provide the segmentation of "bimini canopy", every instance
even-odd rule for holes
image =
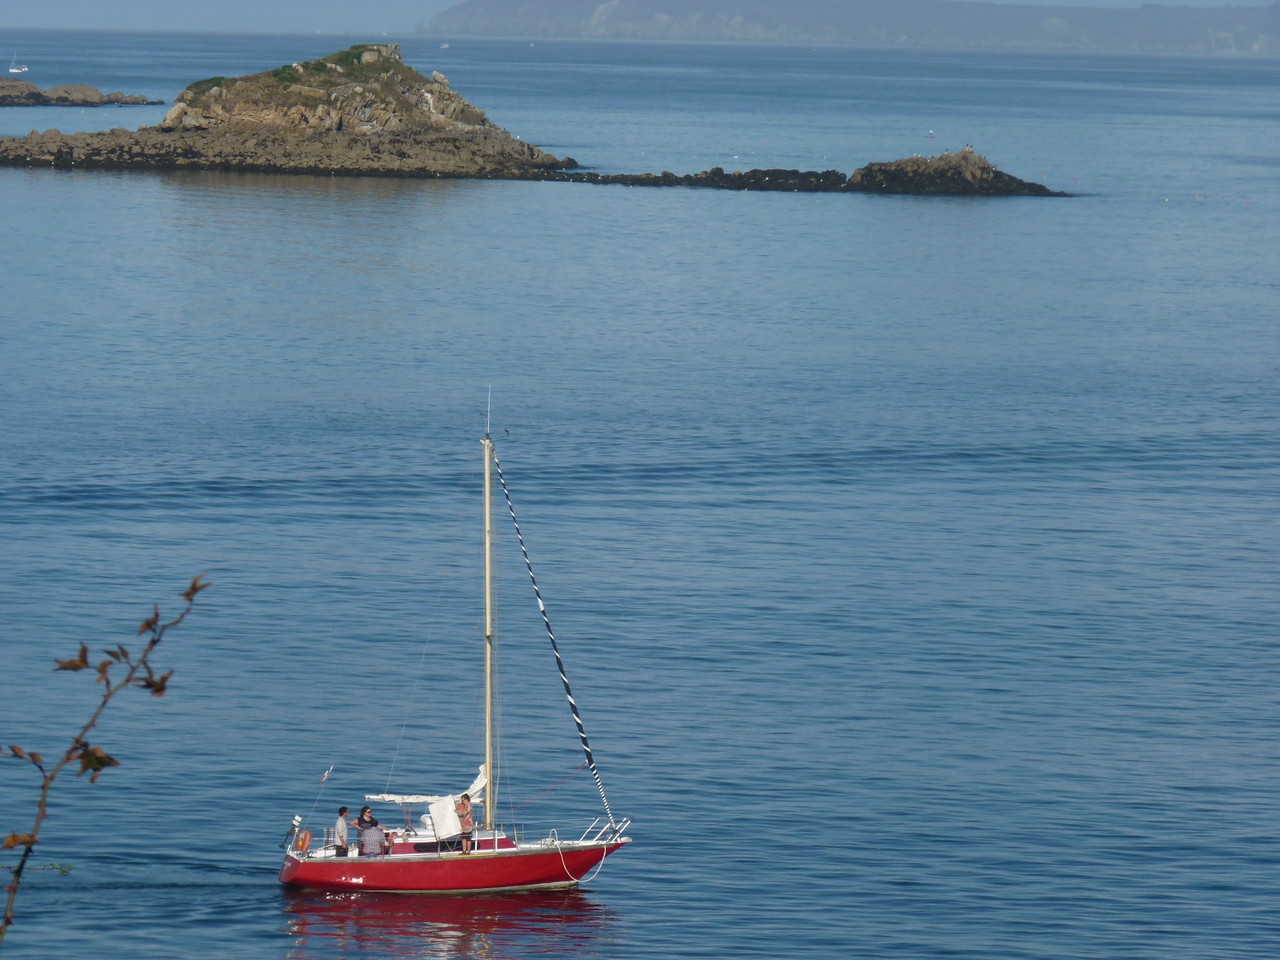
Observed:
[[[386,802],[402,804],[431,803],[449,798],[456,795],[386,794],[365,795],[365,800],[369,801]],[[487,784],[487,772],[485,764],[481,764],[478,769],[478,773],[468,790],[462,791],[469,795],[473,803],[483,803],[483,792]]]

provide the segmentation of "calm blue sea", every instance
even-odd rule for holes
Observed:
[[[1280,955],[1280,601],[1280,268],[1280,61],[965,52],[493,42],[389,37],[515,134],[605,173],[839,167],[972,145],[1006,171],[1077,195],[1055,200],[796,195],[503,183],[0,169],[0,666],[0,741],[55,755],[100,690],[88,676],[51,672],[53,658],[126,643],[157,601],[167,614],[194,573],[215,583],[158,653],[171,692],[118,699],[93,735],[123,766],[58,786],[37,863],[70,866],[28,875],[6,958],[734,958],[1225,960]],[[578,893],[453,900],[287,895],[276,884],[280,839],[295,813],[317,829],[368,792],[462,790],[479,762],[479,446],[492,391],[492,428],[614,811],[634,819],[633,842]],[[499,553],[510,823],[584,823],[599,812],[516,552]],[[84,82],[170,101],[190,80],[264,70],[379,37],[139,35],[5,31],[36,84]],[[165,107],[0,111],[0,134],[156,123]],[[25,830],[35,809],[32,770],[0,760],[0,831]]]

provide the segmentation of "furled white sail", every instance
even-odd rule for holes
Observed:
[[[406,804],[425,803],[432,804],[438,801],[456,799],[457,795],[379,794],[365,796],[366,801],[375,801]],[[487,770],[485,764],[480,764],[476,778],[465,792],[470,796],[473,804],[479,804],[483,802],[483,792],[487,784]]]

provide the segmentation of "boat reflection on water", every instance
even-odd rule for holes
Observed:
[[[322,893],[284,889],[282,900],[287,932],[295,942],[286,955],[291,960],[324,960],[328,958],[371,956],[439,958],[485,958],[489,960],[536,955],[592,957],[605,955],[615,915],[577,889],[471,896],[424,896],[408,894]]]

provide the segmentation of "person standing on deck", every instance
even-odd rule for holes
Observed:
[[[469,794],[463,793],[455,806],[455,811],[459,819],[461,827],[462,849],[462,854],[469,854],[472,848],[473,812]]]
[[[333,834],[333,840],[335,848],[335,855],[339,857],[346,857],[348,853],[348,824],[346,818],[349,811],[349,807],[343,806],[338,809],[338,815]]]

